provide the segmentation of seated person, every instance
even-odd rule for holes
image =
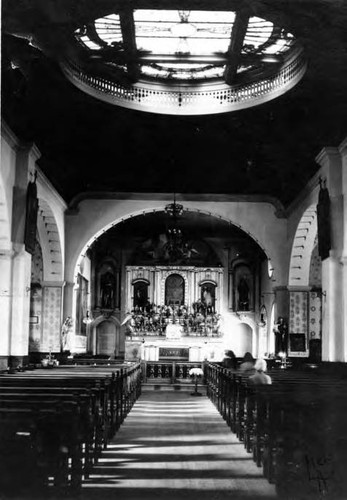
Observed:
[[[253,374],[254,372],[254,365],[255,361],[251,353],[250,352],[246,352],[243,358],[243,360],[239,368],[241,372],[245,373]]]
[[[255,375],[250,376],[248,380],[250,384],[255,385],[264,384],[268,385],[272,384],[272,381],[270,376],[265,373],[267,369],[267,364],[265,360],[263,359],[258,359],[255,364],[254,367],[256,371]]]
[[[230,369],[236,369],[237,367],[237,359],[233,351],[229,350],[226,350],[225,352],[225,356],[222,362],[222,366],[225,368]]]

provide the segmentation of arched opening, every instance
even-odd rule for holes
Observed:
[[[185,297],[184,292],[185,288],[184,279],[181,275],[173,273],[168,276],[165,283],[165,304],[169,306],[179,306],[184,305],[185,301]]]
[[[144,308],[148,305],[149,299],[148,291],[149,283],[147,280],[138,280],[134,282],[133,283],[133,308],[136,309],[144,310]]]
[[[309,277],[311,257],[315,243],[317,234],[317,221],[316,206],[312,204],[304,213],[301,218],[297,227],[292,246],[290,262],[289,277],[289,286],[309,286]]]
[[[247,352],[253,353],[254,349],[253,340],[253,332],[251,327],[249,324],[241,322],[238,327],[237,330],[237,334],[239,342],[238,349],[238,356],[242,356]]]
[[[113,358],[118,357],[120,353],[120,325],[116,318],[112,317],[107,318],[100,316],[91,326],[89,342],[91,353],[95,356],[103,356]]]
[[[166,326],[170,321],[181,324],[181,337],[185,337],[210,338],[223,337],[226,332],[224,318],[228,314],[235,315],[238,310],[247,313],[246,321],[252,334],[251,341],[245,343],[255,353],[258,347],[256,320],[259,312],[254,309],[260,300],[260,270],[266,266],[269,258],[258,243],[240,227],[221,217],[216,217],[212,214],[190,209],[185,211],[176,223],[180,231],[180,238],[177,242],[179,253],[167,252],[168,236],[171,220],[165,211],[153,211],[130,217],[97,235],[83,255],[90,261],[91,301],[98,304],[92,312],[94,318],[111,315],[124,325],[120,331],[121,352],[126,352],[126,343],[135,337],[159,336],[166,339]],[[123,291],[119,296],[119,307],[108,309],[102,298],[102,291],[97,295],[103,282],[101,278],[107,274],[106,264],[117,263],[118,278],[116,288]],[[133,323],[134,329],[127,328],[128,316]],[[76,269],[80,275],[82,258]],[[233,307],[228,310],[229,303],[234,303]],[[171,311],[175,318],[170,317]]]
[[[214,282],[205,281],[201,283],[200,284],[201,289],[200,298],[206,312],[206,314],[211,314],[215,312],[216,308],[215,309],[216,297],[216,290],[217,284]]]
[[[315,323],[319,325],[316,321],[317,310],[319,298],[319,294],[311,293],[309,289],[313,286],[314,276],[321,267],[317,249],[317,220],[316,205],[311,205],[303,214],[298,224],[293,242],[291,254],[289,276],[289,325],[288,348],[289,355],[296,357],[309,357],[309,343],[311,336],[311,325]],[[314,337],[317,331],[314,331]]]

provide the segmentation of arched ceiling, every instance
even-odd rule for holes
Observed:
[[[157,115],[119,108],[99,101],[81,92],[66,80],[58,66],[59,55],[66,50],[63,37],[80,24],[109,13],[118,2],[107,0],[96,2],[92,0],[27,0],[15,3],[5,0],[2,4],[2,105],[4,118],[22,140],[34,140],[41,152],[40,167],[68,202],[81,191],[133,191],[199,193],[259,194],[275,196],[287,206],[318,168],[314,159],[323,146],[338,146],[347,134],[347,65],[346,60],[347,38],[347,3],[336,0],[283,1],[275,0],[248,0],[247,4],[258,16],[270,19],[289,29],[303,43],[308,60],[308,70],[300,83],[286,94],[272,101],[253,108],[220,115],[184,117]],[[224,9],[239,5],[241,1],[215,0],[213,9]],[[182,8],[182,2],[165,0],[160,5],[170,8]],[[210,8],[212,2],[191,0],[192,7]],[[149,0],[133,1],[144,9],[150,4]]]
[[[244,231],[224,220],[205,214],[185,210],[182,215],[175,220],[164,212],[149,213],[130,218],[108,230],[98,238],[91,247],[92,250],[108,252],[117,247],[130,249],[130,254],[138,254],[137,250],[141,248],[149,252],[167,241],[167,231],[174,228],[182,231],[183,241],[188,243],[192,247],[197,246],[202,253],[202,248],[200,242],[204,242],[221,256],[215,261],[214,266],[224,258],[230,261],[243,258],[255,261],[260,261],[266,259],[266,255],[259,245]],[[192,261],[194,261],[194,255],[191,255]]]

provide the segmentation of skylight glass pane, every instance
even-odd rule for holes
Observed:
[[[94,50],[100,50],[101,47],[92,41],[90,40],[88,36],[81,36],[80,39],[89,49]]]
[[[268,41],[273,31],[273,24],[270,22],[257,17],[252,17],[249,21],[247,32],[244,41],[244,45],[251,45],[255,48],[257,48]]]
[[[122,42],[122,35],[120,23],[119,15],[115,14],[110,15],[96,20],[95,23],[95,28],[98,35],[102,40],[110,45],[115,42],[117,43]]]
[[[207,55],[216,52],[226,52],[228,48],[232,28],[235,16],[233,12],[180,11],[174,10],[165,11],[163,10],[136,10],[134,13],[137,47],[141,50],[149,51],[156,54],[171,54],[188,53],[194,55]]]
[[[165,65],[164,64],[159,66],[152,66],[146,65],[142,66],[142,74],[148,76],[158,78],[163,78],[175,80],[198,80],[210,78],[221,78],[225,67],[207,67],[200,65],[184,65],[182,64],[173,66]]]
[[[282,52],[289,49],[292,43],[292,41],[285,40],[281,39],[279,39],[275,41],[276,42],[265,49],[264,49],[263,53],[266,54],[276,54]]]

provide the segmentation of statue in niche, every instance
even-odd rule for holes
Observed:
[[[148,307],[148,287],[147,283],[139,282],[134,284],[134,308],[139,308],[143,311],[147,305]]]
[[[238,310],[241,311],[248,311],[249,309],[249,287],[247,281],[247,277],[245,274],[240,280],[237,288],[238,292]]]
[[[202,302],[204,306],[205,311],[208,315],[214,313],[215,298],[214,297],[214,286],[209,285],[211,286],[203,286],[202,289]]]
[[[288,327],[283,317],[279,317],[277,322],[274,326],[273,330],[275,335],[275,352],[276,356],[280,352],[287,354],[288,348]]]
[[[114,296],[115,280],[114,275],[110,272],[106,272],[101,278],[101,307],[105,309],[114,309]]]

